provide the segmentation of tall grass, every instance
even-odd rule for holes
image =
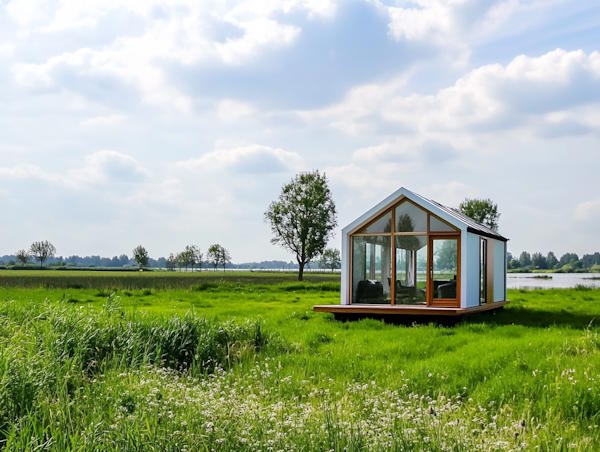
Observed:
[[[118,297],[110,295],[101,311],[75,309],[65,303],[46,302],[41,304],[6,301],[0,304],[0,442],[17,432],[21,423],[52,400],[64,398],[70,400],[75,397],[91,382],[108,372],[117,370],[130,371],[141,368],[152,367],[184,372],[190,376],[202,376],[212,373],[217,369],[228,369],[239,362],[251,358],[265,349],[269,343],[271,347],[282,347],[284,343],[263,332],[260,322],[216,322],[190,315],[161,318],[146,315],[128,316],[121,308]]]
[[[509,291],[510,305],[502,312],[476,317],[450,328],[434,324],[396,325],[370,319],[343,323],[311,311],[312,304],[337,302],[339,294],[326,283],[284,281],[277,284],[206,281],[207,285],[183,290],[28,289],[0,288],[0,446],[10,450],[52,449],[57,450],[366,450],[596,450],[600,449],[600,330],[595,319],[600,318],[600,290]]]
[[[215,272],[211,271],[195,272],[130,272],[115,271],[23,270],[14,271],[7,270],[0,270],[0,287],[55,288],[75,289],[106,288],[134,290],[148,288],[165,290],[170,289],[186,289],[194,287],[212,286],[224,287],[245,284],[258,284],[267,285],[283,283],[289,283],[293,285],[298,276],[292,272]],[[305,278],[307,282],[339,283],[340,274],[332,273],[305,273]],[[299,283],[301,287],[307,283]]]

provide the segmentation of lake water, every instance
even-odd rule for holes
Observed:
[[[508,273],[507,278],[507,286],[509,289],[530,288],[572,288],[578,285],[590,287],[600,288],[600,274],[582,273],[561,273],[547,274],[552,279],[543,279],[538,276],[546,276],[546,274],[525,273]]]

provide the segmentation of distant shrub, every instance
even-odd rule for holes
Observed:
[[[100,288],[95,294],[96,297],[105,298],[109,296],[114,292],[116,292],[116,288],[115,290],[112,289]]]
[[[326,334],[322,333],[318,333],[310,338],[308,341],[308,345],[310,349],[315,350],[317,350],[321,345],[326,344],[333,342],[333,338],[330,336]]]
[[[582,284],[577,284],[574,288],[574,290],[579,291],[588,291],[593,290],[593,288]]]
[[[321,291],[334,292],[340,290],[340,284],[336,282],[306,283],[307,282],[298,282],[296,283],[282,283],[276,286],[280,290],[291,292],[298,291]]]
[[[208,282],[204,281],[200,283],[195,285],[191,288],[191,290],[196,291],[201,291],[212,290],[218,288],[218,284],[217,284],[213,282]]]

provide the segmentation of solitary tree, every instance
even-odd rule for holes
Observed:
[[[23,249],[22,249],[16,252],[16,258],[18,262],[22,265],[26,265],[29,260],[29,255],[27,251]]]
[[[166,260],[166,266],[169,271],[174,271],[176,264],[176,258],[174,254],[172,253],[170,253],[168,258]]]
[[[460,204],[459,208],[462,213],[468,216],[477,222],[485,225],[494,231],[498,231],[498,222],[500,215],[498,211],[498,206],[490,199],[471,199],[467,198]]]
[[[340,251],[337,249],[330,248],[324,250],[321,256],[320,264],[321,268],[329,268],[332,272],[336,269],[339,269],[341,265]]]
[[[304,266],[323,252],[328,240],[337,224],[336,209],[327,181],[326,175],[315,171],[297,174],[288,184],[284,185],[278,199],[271,203],[265,214],[265,219],[269,223],[274,236],[271,243],[280,245],[295,254],[299,267],[298,280],[303,281]]]
[[[54,256],[56,252],[56,249],[54,245],[46,240],[44,241],[39,241],[32,244],[30,248],[30,252],[36,259],[40,261],[40,268],[42,268],[45,261],[49,258]]]
[[[149,257],[147,250],[141,245],[139,245],[133,249],[133,257],[134,259],[137,263],[139,268],[141,269],[146,266],[148,265]]]
[[[220,263],[223,268],[224,273],[225,271],[226,265],[231,262],[231,257],[229,251],[225,248],[226,247],[220,246]]]
[[[207,257],[208,261],[212,264],[214,272],[217,268],[220,265],[222,253],[221,252],[221,245],[217,244],[214,244],[209,247],[207,254]]]

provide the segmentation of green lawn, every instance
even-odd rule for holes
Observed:
[[[0,289],[0,448],[19,449],[43,446],[52,448],[189,450],[218,449],[278,450],[301,449],[367,450],[408,449],[499,450],[523,448],[599,450],[600,386],[597,381],[600,371],[600,290],[509,291],[510,305],[504,311],[473,318],[455,326],[387,324],[373,319],[342,323],[311,311],[313,304],[339,303],[339,284],[332,275],[313,275],[313,282],[296,283],[287,275],[259,274],[227,275],[224,279],[202,274],[200,281],[182,289],[109,289],[100,277],[91,289],[6,287]]]

